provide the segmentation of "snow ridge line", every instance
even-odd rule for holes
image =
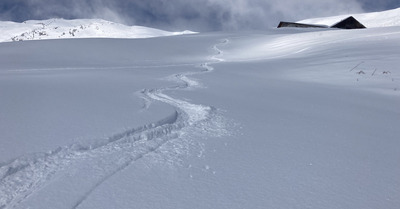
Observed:
[[[112,136],[95,144],[87,145],[74,144],[69,146],[61,147],[53,151],[45,153],[38,153],[27,156],[23,156],[1,166],[0,169],[0,209],[13,208],[28,198],[36,191],[41,188],[58,173],[74,165],[84,162],[96,162],[96,159],[105,159],[109,168],[98,178],[93,179],[92,187],[86,190],[87,192],[74,204],[73,208],[77,208],[96,188],[109,178],[125,168],[135,161],[155,151],[165,143],[184,135],[183,132],[202,131],[206,134],[225,135],[224,124],[216,124],[211,122],[216,116],[216,109],[212,107],[194,104],[181,100],[175,99],[162,92],[169,90],[190,89],[201,85],[197,82],[188,78],[188,76],[212,71],[213,69],[208,62],[200,65],[204,70],[200,72],[191,72],[183,74],[178,74],[173,76],[180,85],[161,89],[153,89],[141,91],[142,97],[147,99],[147,108],[153,100],[166,103],[175,107],[176,111],[171,115],[155,123],[148,124],[138,128],[134,128]],[[223,61],[222,59],[215,57],[222,54],[222,51],[217,48],[218,43],[213,48],[218,54],[211,57],[214,63]],[[89,163],[93,167],[86,169],[92,172],[95,166]],[[227,43],[226,39],[222,44]]]
[[[174,64],[154,65],[142,65],[144,66],[137,65],[133,66],[129,66],[99,67],[66,67],[56,68],[58,67],[50,68],[44,68],[36,69],[38,68],[18,69],[14,69],[10,70],[0,71],[0,73],[8,73],[13,72],[11,73],[20,72],[30,72],[34,71],[38,72],[43,71],[63,71],[84,70],[116,70],[133,69],[137,69],[158,68],[173,67],[190,66],[194,66],[197,64],[189,63],[183,63],[179,64]]]

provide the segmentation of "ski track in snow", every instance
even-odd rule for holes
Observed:
[[[183,141],[192,136],[212,136],[216,137],[228,134],[224,120],[213,107],[197,104],[173,98],[164,93],[166,91],[192,89],[202,86],[198,82],[188,77],[198,74],[210,72],[214,69],[210,64],[225,61],[219,57],[224,53],[219,49],[217,45],[229,43],[227,39],[213,46],[216,54],[211,57],[211,61],[200,65],[201,71],[173,75],[169,78],[177,82],[178,86],[155,89],[144,89],[139,92],[144,101],[144,108],[148,108],[152,102],[162,102],[175,107],[175,113],[155,123],[148,124],[138,128],[134,128],[112,136],[106,139],[87,146],[76,144],[59,148],[46,153],[38,153],[20,157],[8,163],[1,165],[0,170],[0,209],[14,208],[43,187],[58,174],[62,175],[62,171],[66,172],[70,169],[79,166],[79,173],[94,174],[84,182],[90,185],[85,187],[86,191],[76,202],[72,204],[72,208],[78,208],[98,186],[114,175],[127,167],[137,160],[151,153],[156,153],[163,144],[177,140]],[[172,151],[178,153],[183,152],[179,147]]]

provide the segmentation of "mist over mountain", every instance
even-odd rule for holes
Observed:
[[[144,1],[134,0],[117,0],[113,1],[95,0],[29,0],[1,0],[0,5],[0,19],[21,22],[26,20],[58,18],[72,19],[93,18],[98,18],[129,25],[139,25],[170,30],[182,30],[186,29],[198,31],[223,30],[262,29],[272,27],[280,20],[295,20],[316,17],[373,11],[399,7],[400,3],[394,0],[373,1],[369,0],[307,0],[303,1],[291,0],[284,1],[276,0],[199,0],[148,0]]]

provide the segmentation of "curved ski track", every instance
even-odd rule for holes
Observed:
[[[78,208],[94,190],[105,181],[137,160],[151,153],[157,152],[157,149],[168,142],[179,140],[183,141],[187,138],[193,136],[220,136],[228,134],[223,117],[219,116],[215,108],[209,106],[194,104],[168,96],[164,91],[199,88],[200,84],[187,76],[210,72],[214,69],[210,64],[221,62],[223,59],[217,57],[223,53],[217,46],[221,44],[226,44],[229,40],[225,40],[212,47],[216,54],[211,57],[211,62],[201,64],[202,71],[196,72],[189,72],[171,76],[178,84],[177,86],[158,89],[145,89],[139,92],[145,103],[145,108],[149,107],[152,102],[162,102],[175,107],[175,113],[155,123],[148,124],[138,128],[134,128],[112,136],[96,144],[85,146],[76,144],[64,147],[45,153],[34,154],[18,158],[8,163],[1,165],[0,170],[0,209],[14,208],[43,187],[57,174],[61,175],[62,171],[68,173],[68,169],[79,167],[78,178],[81,173],[96,174],[85,180],[84,192],[76,202],[71,204],[72,208]],[[178,153],[183,151],[178,147],[171,151]]]

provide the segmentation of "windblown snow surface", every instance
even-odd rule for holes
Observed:
[[[230,208],[359,208],[400,209],[400,107],[400,29],[398,25],[358,30],[302,29],[272,29],[267,31],[230,33],[221,32],[141,39],[70,39],[0,43],[0,208]],[[369,15],[384,17],[389,13],[383,12]]]

